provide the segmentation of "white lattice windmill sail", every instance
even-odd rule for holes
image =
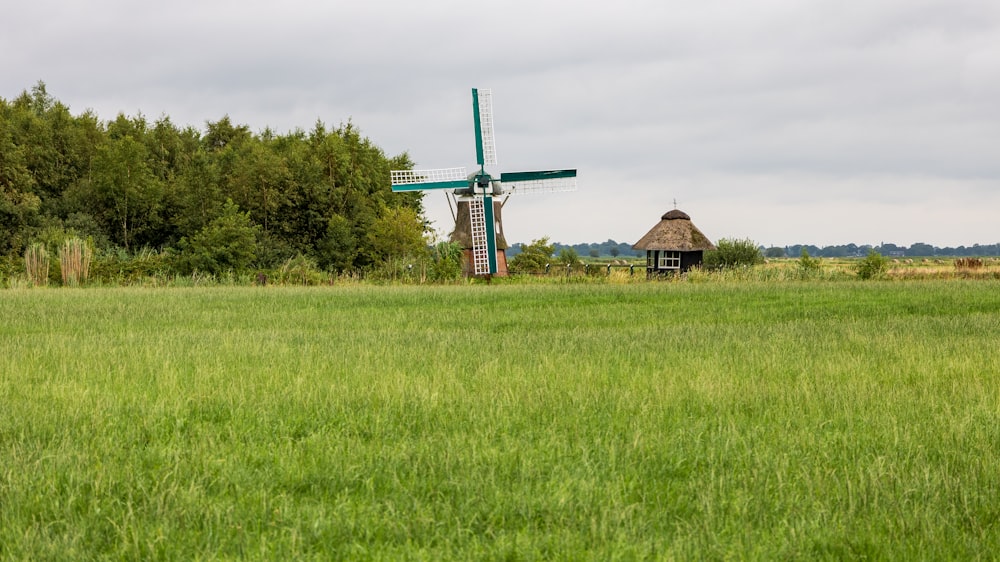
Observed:
[[[524,193],[550,193],[575,191],[577,186],[576,175],[576,170],[554,170],[550,171],[516,172],[502,173],[500,179],[504,191],[511,194]]]
[[[486,172],[486,166],[496,166],[497,162],[492,95],[491,90],[473,88],[472,95],[478,172],[466,175],[466,169],[461,167],[429,170],[404,170],[391,172],[391,187],[394,192],[420,191],[444,189],[453,191],[456,197],[469,202],[469,215],[471,230],[473,272],[477,275],[496,275],[499,261],[496,245],[497,216],[495,220],[493,197],[501,194],[562,192],[576,190],[576,169],[501,173],[498,179]]]
[[[494,222],[492,197],[488,196],[480,198],[472,198],[469,203],[472,247],[473,269],[475,275],[483,275],[496,273],[497,267],[496,259]]]
[[[391,188],[395,192],[429,190],[438,189],[458,189],[468,187],[468,181],[465,167],[452,168],[425,170],[413,170],[391,171]]]
[[[473,89],[473,109],[476,139],[477,157],[477,163],[482,167],[488,165],[493,166],[497,164],[497,159],[493,123],[493,107],[491,89]]]

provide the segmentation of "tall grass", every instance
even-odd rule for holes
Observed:
[[[30,283],[35,286],[43,286],[48,284],[49,269],[50,267],[48,252],[44,244],[35,242],[29,245],[25,252],[25,267],[27,276]]]
[[[1000,379],[1000,350],[1000,284],[989,280],[909,283],[577,283],[443,287],[369,286],[10,291],[0,294],[0,517],[0,559],[607,559],[988,559],[1000,550]]]
[[[89,277],[90,266],[92,258],[92,251],[86,242],[77,237],[66,239],[60,249],[59,256],[63,286],[76,286],[87,281]]]

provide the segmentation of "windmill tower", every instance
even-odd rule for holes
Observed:
[[[499,178],[487,172],[487,166],[495,167],[497,163],[493,124],[492,96],[490,90],[473,88],[472,95],[478,170],[468,175],[464,167],[429,170],[391,171],[391,184],[393,192],[440,190],[451,193],[456,202],[455,213],[456,227],[451,236],[452,241],[460,243],[469,255],[469,271],[476,276],[506,275],[505,241],[498,247],[498,238],[503,242],[503,234],[500,211],[509,195],[520,193],[546,193],[576,190],[576,170],[560,170],[499,173]]]

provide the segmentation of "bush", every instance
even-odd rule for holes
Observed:
[[[0,256],[0,289],[1,289],[9,285],[15,277],[20,275],[23,271],[21,259],[14,255],[10,255],[6,256]]]
[[[430,278],[434,281],[448,281],[461,279],[464,255],[460,245],[453,242],[440,242],[433,247],[432,254],[432,259],[430,269]]]
[[[274,276],[273,281],[280,284],[301,285],[318,285],[329,281],[330,276],[319,269],[316,262],[308,257],[301,254],[286,261]]]
[[[159,252],[146,248],[135,254],[130,254],[123,249],[118,248],[99,253],[94,256],[90,267],[90,278],[104,283],[129,285],[152,278],[163,280],[167,279],[172,272],[170,265],[173,259],[170,252]]]
[[[739,240],[735,239],[720,239],[715,250],[706,252],[704,258],[704,267],[708,268],[721,269],[743,267],[748,267],[763,263],[764,259],[760,252],[758,245],[750,239]]]
[[[226,271],[243,272],[249,268],[255,257],[257,226],[252,223],[248,213],[241,213],[231,200],[227,200],[221,216],[215,219],[188,240],[183,238],[179,244],[182,252],[177,261],[177,268],[186,275],[196,271],[216,275]]]
[[[798,262],[799,272],[802,277],[809,277],[817,274],[821,269],[821,260],[817,258],[811,258],[806,248],[802,248],[800,258]]]
[[[567,266],[576,266],[581,263],[577,251],[571,247],[560,249],[558,256],[558,263]]]
[[[871,249],[868,255],[857,263],[854,268],[859,278],[864,279],[875,279],[884,277],[888,266],[888,259],[884,257],[873,249]]]
[[[527,245],[522,244],[520,253],[513,257],[509,263],[509,270],[513,273],[540,273],[545,271],[546,266],[553,261],[554,245],[549,243],[548,237],[544,237]]]

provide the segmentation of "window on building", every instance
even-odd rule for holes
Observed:
[[[658,269],[680,269],[680,263],[681,259],[680,252],[676,251],[663,251],[659,252]]]

